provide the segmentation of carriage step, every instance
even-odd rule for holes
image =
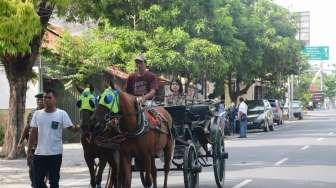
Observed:
[[[169,171],[180,171],[184,169],[181,168],[170,168]],[[132,168],[132,172],[136,172],[145,171],[143,170]],[[158,167],[157,171],[161,172],[165,170],[163,168],[159,168]]]
[[[195,173],[200,173],[202,170],[202,166],[201,165],[197,165],[197,166],[192,167],[192,171]]]
[[[228,159],[228,153],[226,152],[221,154],[221,159]]]

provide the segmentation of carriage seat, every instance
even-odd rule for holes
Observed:
[[[170,114],[173,120],[174,127],[175,126],[180,126],[185,124],[186,112],[186,106],[182,105],[178,105],[180,106],[166,106],[165,108]]]
[[[187,111],[189,121],[202,121],[206,120],[211,116],[211,112],[209,106],[210,105],[200,104],[195,104],[197,105],[193,105],[189,106],[188,110]]]
[[[182,105],[178,105],[180,106],[166,106],[165,108],[170,114],[172,118],[173,122],[173,124],[172,131],[175,138],[182,137],[183,137],[184,133],[185,124],[186,116],[186,106]]]

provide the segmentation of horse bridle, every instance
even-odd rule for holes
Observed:
[[[148,129],[149,131],[149,124],[146,120],[143,112],[144,112],[149,109],[147,108],[141,108],[141,109],[136,111],[136,112],[121,114],[114,114],[110,111],[107,115],[106,113],[104,120],[106,121],[105,125],[112,125],[114,128],[114,125],[119,134],[123,134],[124,135],[128,138],[135,138],[141,136],[147,132]],[[137,129],[136,131],[131,133],[127,133],[123,131],[122,130],[120,122],[120,119],[128,117],[135,115],[137,116]],[[108,126],[105,126],[104,130],[108,129],[106,127]]]

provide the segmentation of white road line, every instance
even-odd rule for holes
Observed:
[[[286,161],[288,160],[288,158],[284,158],[274,164],[275,166],[279,166],[280,165]]]
[[[321,138],[323,137],[319,138],[318,137],[317,141],[321,141],[325,139],[326,138]]]
[[[251,182],[252,182],[252,179],[247,179],[238,184],[233,187],[234,188],[240,188],[246,185]]]
[[[328,134],[330,136],[334,134],[335,133],[331,132]]]
[[[299,150],[305,150],[309,148],[311,146],[307,145],[303,147]]]

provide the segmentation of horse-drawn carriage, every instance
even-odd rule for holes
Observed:
[[[213,109],[211,104],[202,103],[204,104],[196,104],[176,106],[169,106],[164,108],[171,114],[173,121],[173,126],[172,130],[175,140],[175,144],[174,153],[172,161],[173,167],[169,169],[172,171],[183,171],[185,188],[194,188],[199,186],[199,174],[202,170],[202,168],[212,166],[213,168],[217,187],[224,187],[225,175],[225,161],[228,157],[228,153],[225,152],[224,133],[224,125],[220,118]],[[134,167],[134,171],[140,171],[140,176],[143,183],[144,181],[144,173],[138,168]]]
[[[216,183],[218,187],[224,187],[225,173],[225,161],[229,155],[225,152],[224,135],[224,125],[221,121],[221,118],[212,110],[213,104],[195,104],[179,106],[162,107],[162,106],[155,107],[156,118],[160,119],[159,124],[155,126],[147,121],[149,116],[146,109],[142,109],[141,105],[137,105],[137,98],[126,93],[108,88],[103,93],[96,108],[88,103],[92,98],[83,96],[80,107],[82,121],[81,126],[83,131],[82,138],[85,159],[90,170],[91,180],[91,187],[100,186],[101,179],[101,175],[105,165],[99,167],[99,175],[95,176],[93,164],[94,158],[98,157],[101,161],[99,163],[106,161],[110,164],[112,171],[109,177],[108,187],[115,185],[118,187],[131,187],[131,181],[132,171],[140,171],[141,181],[145,187],[151,187],[152,182],[156,188],[156,170],[164,171],[165,176],[164,183],[164,187],[167,187],[168,172],[171,170],[183,171],[185,187],[190,188],[198,187],[199,175],[203,167],[213,166]],[[164,169],[156,169],[154,155],[163,150]],[[132,169],[131,160],[135,156],[135,164]],[[171,159],[174,167],[170,169]],[[148,112],[152,109],[150,106]]]

